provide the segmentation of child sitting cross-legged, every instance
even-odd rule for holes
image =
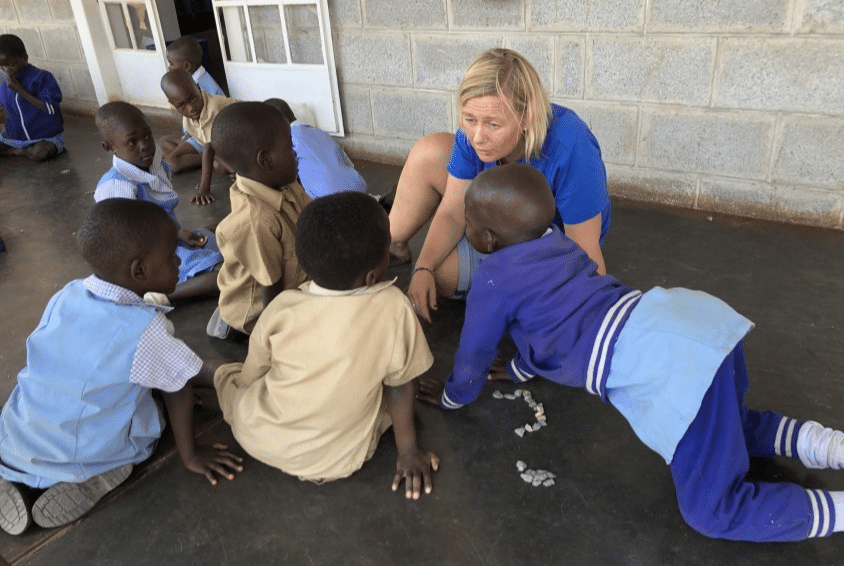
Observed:
[[[216,118],[211,135],[219,159],[227,169],[235,172],[236,178],[230,189],[231,212],[217,226],[216,235],[224,260],[218,276],[220,293],[219,304],[207,326],[207,333],[218,338],[228,338],[231,329],[249,334],[266,305],[283,290],[294,288],[305,281],[306,276],[297,259],[295,247],[295,225],[301,211],[311,200],[297,180],[297,163],[288,122],[279,110],[260,102],[238,102],[223,109]]]
[[[388,216],[378,202],[364,193],[342,192],[315,200],[302,211],[296,230],[296,249],[302,265],[313,279],[294,290],[284,291],[264,310],[250,338],[246,362],[220,366],[214,377],[222,411],[240,445],[255,458],[307,481],[322,482],[347,477],[359,469],[374,453],[380,437],[392,424],[398,451],[397,470],[391,487],[395,492],[404,479],[406,497],[416,499],[432,490],[431,471],[438,469],[438,456],[417,446],[413,406],[417,388],[416,377],[428,370],[434,361],[417,318],[405,295],[390,281],[381,281],[388,266],[390,237]]]
[[[54,76],[49,72],[29,64],[27,51],[21,39],[17,35],[3,34],[0,38],[0,66],[7,76],[0,86],[0,102],[5,114],[5,128],[0,134],[0,156],[21,155],[35,161],[46,161],[64,151],[63,119],[60,107],[62,93]]]
[[[94,193],[94,200],[99,201],[110,198],[129,198],[151,202],[163,208],[178,225],[175,211],[180,199],[171,184],[169,167],[157,150],[150,126],[141,110],[127,102],[113,101],[102,106],[96,111],[95,122],[102,139],[103,148],[113,154],[112,167],[100,180]],[[169,296],[149,294],[145,299],[169,305],[171,301],[218,293],[216,268],[222,263],[222,256],[217,247],[214,233],[203,228],[192,231],[180,228],[177,252],[181,262],[179,268],[179,283]]]
[[[796,420],[771,411],[756,411],[743,405],[749,384],[742,340],[753,324],[721,300],[698,290],[656,287],[643,293],[597,271],[597,266],[578,245],[552,226],[555,208],[548,182],[540,171],[527,165],[511,164],[488,169],[476,177],[465,196],[466,236],[475,249],[488,255],[474,275],[454,368],[438,401],[444,409],[456,409],[475,400],[483,388],[502,337],[509,332],[519,351],[505,370],[517,384],[538,376],[565,385],[583,388],[615,407],[626,418],[639,438],[666,460],[673,478],[681,514],[690,526],[708,537],[750,541],[791,541],[826,536],[844,529],[844,492],[804,488],[793,483],[748,481],[749,458],[782,455],[797,458],[809,468],[844,468],[844,434],[811,421]]]
[[[192,382],[209,387],[215,367],[200,360],[184,343],[173,336],[173,327],[164,315],[170,308],[146,303],[140,298],[148,291],[171,293],[178,278],[177,227],[170,217],[155,204],[126,199],[109,199],[95,204],[76,234],[81,251],[94,275],[71,282],[51,298],[37,328],[27,339],[27,365],[18,375],[18,381],[0,415],[0,528],[13,535],[22,534],[33,520],[41,527],[57,527],[74,521],[89,511],[102,497],[128,478],[134,466],[151,456],[165,424],[152,390],[162,391],[181,461],[188,470],[205,476],[214,485],[218,474],[231,480],[241,468],[241,458],[229,452],[225,446],[198,447],[194,439]]]
[[[202,90],[191,75],[183,69],[179,68],[166,72],[161,79],[161,88],[174,109],[183,116],[183,129],[188,137],[174,146],[168,145],[164,147],[164,157],[174,174],[201,166],[201,178],[195,189],[196,193],[192,199],[192,203],[201,205],[213,203],[214,198],[210,191],[215,153],[210,143],[212,124],[222,108],[237,101],[224,96],[211,94]]]

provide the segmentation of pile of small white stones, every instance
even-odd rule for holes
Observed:
[[[521,438],[527,432],[534,432],[539,430],[547,425],[547,420],[542,403],[535,401],[530,391],[526,389],[517,389],[512,393],[503,394],[500,390],[495,390],[492,395],[495,399],[501,399],[514,400],[521,397],[530,407],[533,410],[536,421],[515,429],[515,434]],[[516,466],[522,480],[536,487],[540,486],[549,487],[555,484],[556,475],[550,471],[529,469],[524,461],[518,459]]]
[[[539,430],[547,425],[547,420],[542,403],[535,401],[530,391],[525,389],[517,389],[511,394],[504,394],[499,390],[495,390],[492,395],[495,399],[503,399],[514,400],[520,397],[534,410],[535,422],[526,424],[513,430],[520,437],[524,436],[525,432],[534,432]]]
[[[535,487],[542,486],[549,487],[554,485],[556,476],[555,474],[546,470],[535,470],[528,468],[526,463],[519,459],[516,463],[516,469],[520,472],[520,476],[526,483],[530,483]]]

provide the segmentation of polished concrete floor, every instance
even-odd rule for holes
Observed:
[[[490,384],[478,402],[450,415],[430,406],[417,405],[421,442],[443,459],[432,494],[411,502],[390,491],[396,453],[391,433],[385,435],[374,458],[350,478],[321,486],[304,483],[247,457],[242,475],[215,487],[183,469],[166,434],[152,460],[137,468],[128,481],[79,522],[57,530],[34,528],[19,538],[0,533],[0,554],[15,565],[219,564],[364,565],[424,564],[485,565],[546,564],[593,565],[844,565],[844,535],[792,544],[751,544],[708,540],[686,527],[677,509],[668,470],[659,457],[640,444],[619,414],[590,395],[537,380],[528,387],[545,408],[550,426],[519,439],[512,431],[532,419],[524,402],[493,398],[492,391],[512,392],[512,384]],[[751,377],[749,404],[844,428],[844,233],[735,220],[617,202],[604,254],[610,271],[626,282],[646,289],[655,285],[699,288],[720,296],[758,324],[746,341]],[[69,151],[52,162],[35,165],[19,159],[0,160],[0,234],[8,249],[0,255],[0,298],[3,316],[0,326],[0,402],[7,398],[25,361],[25,338],[36,324],[49,297],[69,280],[89,274],[75,250],[73,232],[89,204],[98,178],[111,164],[88,118],[70,116],[66,133]],[[171,316],[180,337],[206,358],[243,359],[246,347],[206,337],[203,328],[216,303],[211,299],[178,306]],[[434,374],[447,377],[462,323],[463,305],[444,300],[426,332],[436,359]],[[751,474],[765,479],[798,481],[807,486],[844,490],[844,471],[807,471],[791,460],[756,461]],[[216,177],[214,206],[193,207],[188,200],[199,173],[176,176],[173,182],[183,198],[178,213],[185,227],[214,223],[228,212],[227,183]],[[199,409],[196,415],[202,442],[234,441],[220,416]],[[399,175],[399,168],[360,162],[373,193],[388,191]],[[537,488],[523,482],[515,466],[518,460],[556,474],[556,485]],[[394,269],[401,286],[407,282],[409,267]]]

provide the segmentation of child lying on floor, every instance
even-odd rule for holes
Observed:
[[[301,263],[313,280],[280,294],[261,315],[251,335],[246,362],[220,366],[214,377],[223,413],[240,445],[255,458],[305,480],[323,482],[348,477],[372,457],[381,436],[392,424],[398,451],[397,469],[391,488],[396,491],[404,479],[406,498],[418,499],[422,490],[431,493],[431,471],[438,469],[438,457],[417,446],[413,404],[416,392],[416,377],[428,370],[434,361],[419,323],[404,294],[390,281],[381,281],[388,266],[389,219],[377,201],[364,193],[342,192],[315,200],[303,210],[296,227],[296,250]]]
[[[192,377],[208,385],[215,368],[199,359],[181,340],[174,338],[172,325],[164,315],[169,308],[145,303],[141,297],[148,291],[171,293],[178,278],[177,227],[158,205],[127,199],[109,199],[95,204],[76,234],[82,254],[94,273],[85,279],[73,281],[51,298],[39,325],[27,340],[27,365],[18,375],[18,381],[0,415],[0,528],[14,536],[23,533],[33,520],[41,527],[56,527],[72,522],[88,512],[101,498],[128,478],[134,465],[151,456],[165,423],[151,390],[162,390],[182,465],[216,485],[215,473],[232,480],[242,461],[224,446],[198,447],[194,438]]]
[[[524,382],[538,375],[557,383],[586,389],[616,407],[625,417],[641,440],[665,459],[674,480],[681,513],[691,527],[709,537],[749,541],[789,541],[825,536],[844,529],[844,492],[802,488],[792,483],[747,482],[750,456],[767,457],[782,455],[797,458],[809,468],[841,468],[844,464],[844,434],[810,421],[798,421],[771,411],[762,412],[744,407],[748,383],[742,338],[754,325],[719,299],[695,290],[655,288],[643,293],[596,272],[597,267],[579,246],[553,227],[554,201],[544,175],[529,166],[513,164],[491,168],[476,177],[465,196],[466,234],[474,249],[489,254],[474,276],[454,368],[439,399],[443,409],[456,409],[475,400],[481,392],[502,337],[509,331],[519,351],[506,370],[515,382]]]
[[[112,168],[101,177],[93,196],[97,202],[110,198],[125,198],[149,201],[163,208],[178,225],[175,210],[179,202],[179,196],[172,187],[169,168],[157,151],[151,129],[142,111],[129,103],[115,100],[100,107],[95,116],[95,122],[102,139],[103,149],[113,153]],[[177,254],[180,259],[179,280],[175,290],[169,296],[151,295],[145,299],[168,305],[172,301],[218,293],[217,270],[224,260],[216,244],[216,238],[213,232],[203,228],[192,231],[180,228]]]

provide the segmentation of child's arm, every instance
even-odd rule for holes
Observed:
[[[213,172],[213,168],[215,153],[212,145],[209,143],[204,146],[202,154],[201,177],[200,181],[196,188],[197,193],[192,197],[191,202],[194,204],[202,205],[214,203],[215,199],[210,190],[211,180]]]
[[[419,499],[423,483],[425,493],[431,493],[432,489],[431,470],[437,471],[439,466],[439,458],[432,452],[428,452],[418,446],[415,426],[413,405],[417,387],[416,379],[397,387],[384,386],[384,394],[386,398],[386,407],[392,421],[398,454],[397,463],[397,470],[392,485],[392,490],[396,492],[403,478],[405,482],[405,498]]]
[[[22,96],[33,105],[43,112],[47,112],[47,106],[41,99],[25,90],[20,82],[13,74],[8,74],[6,82],[10,89]]]
[[[185,229],[179,229],[179,239],[192,248],[202,248],[207,242],[207,237],[200,232],[196,231],[196,232]]]
[[[238,472],[242,471],[242,458],[228,451],[228,446],[216,443],[211,447],[197,446],[194,435],[193,414],[195,401],[192,384],[189,380],[183,388],[175,392],[163,392],[166,405],[174,435],[177,449],[183,464],[188,470],[205,476],[212,485],[216,485],[217,481],[215,473],[230,480],[234,479],[235,475],[232,471]],[[205,362],[197,377],[202,383],[213,379],[214,367]]]
[[[284,277],[281,277],[277,282],[272,285],[268,286],[262,286],[263,305],[265,309],[272,301],[276,297],[284,290]]]

